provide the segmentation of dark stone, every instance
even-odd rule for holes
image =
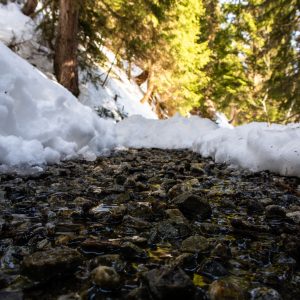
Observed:
[[[197,255],[190,253],[184,253],[177,257],[176,257],[173,263],[173,265],[182,269],[186,271],[194,272],[197,266]]]
[[[213,279],[217,279],[224,276],[228,275],[228,272],[222,264],[215,260],[209,259],[205,259],[200,265],[198,269],[197,268],[197,272],[202,274]]]
[[[22,272],[26,275],[36,280],[41,281],[46,281],[54,277],[61,277],[65,276],[76,269],[81,260],[81,255],[75,250],[67,248],[57,248],[44,251],[39,251],[32,254],[24,257],[22,264]]]
[[[265,212],[266,218],[272,219],[283,218],[287,217],[286,216],[286,213],[283,207],[276,205],[269,205],[265,208]]]
[[[3,300],[23,300],[23,294],[22,292],[14,291],[0,291],[0,299]]]
[[[247,204],[247,210],[248,214],[259,214],[263,212],[264,211],[264,207],[263,204],[256,200],[250,199]]]
[[[94,269],[91,273],[92,282],[102,288],[112,290],[117,288],[120,284],[120,277],[119,275],[114,268],[105,266],[98,266],[98,267]]]
[[[211,214],[212,214],[212,210],[208,202],[200,197],[196,195],[189,193],[184,193],[174,198],[172,202],[176,205],[177,205],[180,210],[184,215],[186,217],[189,219],[195,220],[204,220],[210,218]]]
[[[195,292],[195,288],[192,281],[189,277],[183,270],[179,268],[162,267],[159,269],[154,269],[144,274],[143,277],[144,281],[145,281],[154,297],[158,299],[176,299],[180,300],[185,298],[187,299],[191,299]]]
[[[99,240],[87,239],[81,243],[81,248],[84,253],[102,254],[105,253],[115,252],[119,250],[121,246],[119,241],[103,241]]]
[[[128,177],[121,175],[119,175],[115,177],[115,180],[116,184],[121,185],[123,185],[125,182],[127,178]]]
[[[209,288],[209,295],[211,300],[222,300],[226,299],[231,300],[243,300],[247,299],[245,296],[245,292],[239,281],[234,280],[230,278],[223,278],[225,279],[220,279],[213,281]]]
[[[203,165],[200,163],[192,163],[190,166],[190,170],[191,172],[196,174],[199,175],[204,175],[205,173],[204,168],[203,170]]]
[[[125,298],[125,299],[132,300],[153,300],[153,297],[151,296],[147,287],[141,286],[143,287],[139,287],[131,291]]]
[[[145,251],[141,248],[130,242],[126,242],[122,244],[121,249],[121,253],[124,258],[131,260],[139,259],[143,259],[147,258],[147,255]]]
[[[194,235],[196,236],[191,236],[186,239],[182,242],[181,249],[181,251],[186,252],[194,253],[203,252],[207,251],[209,247],[209,244],[206,238],[198,235]]]
[[[231,252],[230,247],[223,243],[218,243],[213,249],[211,253],[212,256],[222,258],[224,261],[232,256]]]
[[[151,230],[149,239],[150,243],[154,243],[166,241],[172,241],[182,239],[191,234],[191,230],[188,225],[189,224],[181,223],[175,223],[174,221],[170,220],[165,220],[167,221],[159,222],[158,224],[155,228]]]
[[[140,218],[129,216],[131,215],[125,215],[123,219],[123,225],[125,225],[125,226],[141,230],[144,229],[149,228],[151,227],[151,223],[147,222]]]
[[[279,293],[275,290],[271,288],[263,287],[259,287],[250,291],[250,299],[253,300],[280,300],[282,299]]]

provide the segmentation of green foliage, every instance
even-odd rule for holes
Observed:
[[[139,66],[147,72],[150,101],[156,100],[170,115],[178,111],[185,115],[196,106],[205,116],[207,103],[212,101],[219,110],[223,111],[229,116],[237,112],[236,124],[252,120],[267,121],[294,121],[300,119],[300,80],[299,76],[300,46],[300,0],[250,0],[244,1],[226,0],[221,1],[211,0],[82,0],[81,4],[79,24],[80,28],[78,37],[80,42],[79,59],[81,67],[90,68],[95,64],[101,63],[105,58],[100,50],[103,45],[111,49],[120,60],[124,59]],[[52,49],[58,14],[58,0],[40,0],[43,4],[43,18],[40,27],[48,44]]]
[[[205,95],[205,99],[214,101],[218,108],[230,114],[233,108],[239,111],[237,123],[253,120],[266,121],[271,122],[289,120],[299,120],[300,115],[299,86],[299,14],[299,0],[291,0],[272,1],[268,0],[226,1],[216,5],[216,1],[204,0],[207,11],[206,15],[214,16],[214,23],[208,18],[201,19],[203,31],[202,39],[209,40],[209,45],[212,52],[211,60],[206,69],[211,81],[211,86],[200,91]],[[294,119],[289,116],[295,115]]]

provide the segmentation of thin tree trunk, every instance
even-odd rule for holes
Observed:
[[[58,81],[61,84],[65,87],[76,96],[78,96],[80,91],[78,85],[78,66],[77,55],[78,41],[77,37],[78,29],[78,23],[80,0],[60,0],[59,3],[60,14],[55,47],[54,68],[55,74]]]
[[[32,16],[34,13],[38,4],[38,0],[27,0],[25,4],[22,9],[23,14],[24,14],[28,16]]]
[[[142,103],[148,102],[151,97],[153,92],[155,88],[154,81],[153,83],[153,78],[154,74],[152,65],[150,65],[148,73],[148,79],[147,90],[143,97],[140,101]]]

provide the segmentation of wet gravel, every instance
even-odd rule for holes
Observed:
[[[45,171],[24,175],[12,173],[0,175],[0,299],[57,299],[61,300],[82,299],[262,299],[266,300],[287,299],[300,299],[300,179],[275,175],[268,172],[253,173],[229,168],[225,165],[215,163],[187,150],[178,151],[151,149],[134,150],[120,151],[92,162],[80,161],[70,161],[47,167]]]

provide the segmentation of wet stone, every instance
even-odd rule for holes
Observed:
[[[242,288],[239,284],[239,282],[229,278],[227,279],[220,279],[212,282],[209,289],[209,293],[211,300],[225,300],[223,299],[245,300],[247,299],[245,293]]]
[[[295,212],[290,212],[286,214],[286,218],[287,217],[293,221],[294,223],[299,224],[300,224],[300,211],[293,211]]]
[[[143,278],[149,288],[151,293],[155,298],[160,299],[183,299],[192,297],[195,292],[195,288],[192,281],[188,275],[184,271],[179,268],[162,267],[159,269],[154,269],[144,274]]]
[[[213,279],[216,279],[228,275],[228,272],[226,268],[219,262],[215,260],[211,259],[204,259],[206,260],[202,261],[198,269],[197,268],[197,273],[199,273],[204,274],[204,275]]]
[[[188,193],[185,193],[180,195],[173,199],[173,202],[185,216],[186,218],[194,220],[194,219],[199,220],[203,220],[207,219],[211,216],[212,212],[211,206],[210,206],[208,202],[199,196]]]
[[[263,287],[258,287],[260,288],[256,288],[250,291],[250,299],[253,300],[282,300],[282,298],[279,293],[275,290],[271,288]]]
[[[109,290],[118,288],[120,284],[120,277],[119,275],[114,268],[109,267],[105,266],[98,266],[98,267],[93,270],[92,269],[91,276],[93,283],[104,289],[109,289]]]
[[[122,256],[126,258],[126,259],[133,260],[143,259],[147,258],[147,255],[145,251],[141,248],[134,244],[130,242],[126,242],[121,245],[121,252]]]
[[[24,257],[22,264],[22,270],[24,274],[36,280],[41,281],[45,281],[50,279],[54,277],[61,277],[65,276],[76,269],[78,265],[82,259],[79,253],[75,250],[67,248],[58,248],[45,251],[39,251],[32,254]]]
[[[191,230],[187,224],[174,222],[171,220],[167,220],[165,221],[159,222],[159,223],[155,228],[151,230],[149,239],[151,243],[154,243],[166,241],[172,241],[181,239],[186,237],[191,234]]]
[[[151,224],[149,222],[145,221],[142,219],[135,217],[129,216],[131,215],[125,215],[123,219],[123,225],[129,227],[131,227],[137,229],[146,229],[151,227]]]
[[[209,249],[209,244],[206,238],[198,235],[194,236],[192,236],[188,238],[183,241],[181,247],[181,251],[186,252],[196,253],[200,252],[204,252]]]
[[[269,172],[253,173],[219,164],[187,150],[130,149],[125,151],[115,151],[92,162],[80,161],[64,161],[57,165],[44,166],[45,172],[34,175],[13,173],[9,175],[0,174],[0,290],[0,298],[43,300],[99,299],[104,300],[133,299],[139,300],[172,299],[210,300],[215,299],[300,299],[300,225],[299,220],[300,202],[299,193],[300,179],[275,175]]]
[[[273,218],[284,218],[286,217],[286,213],[284,208],[280,206],[276,205],[268,205],[266,208],[265,215],[266,213],[266,218],[272,219]]]

